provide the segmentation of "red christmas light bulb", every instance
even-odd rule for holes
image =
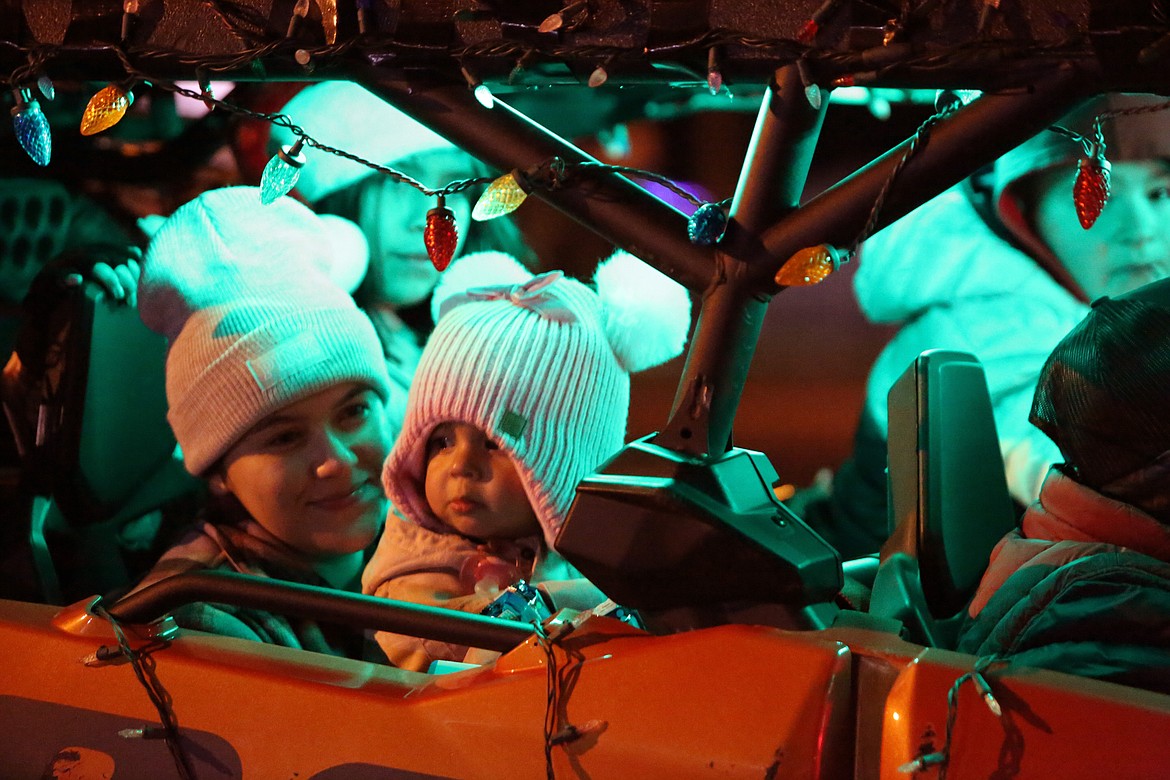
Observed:
[[[1080,160],[1076,179],[1074,183],[1073,194],[1075,209],[1081,226],[1086,230],[1091,228],[1101,213],[1110,196],[1110,164],[1099,151],[1097,154]]]
[[[819,26],[815,19],[807,19],[798,32],[796,37],[799,42],[806,44],[811,44],[819,31]]]
[[[454,213],[446,207],[444,197],[440,194],[436,207],[427,212],[424,240],[428,255],[436,269],[441,272],[450,264],[458,243],[458,229]]]

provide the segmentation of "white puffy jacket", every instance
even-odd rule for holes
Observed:
[[[1001,239],[983,221],[961,192],[951,189],[867,240],[862,249],[854,282],[859,307],[872,322],[904,324],[878,358],[868,378],[866,409],[884,432],[887,426],[886,398],[889,388],[920,352],[936,347],[973,353],[985,367],[1010,493],[1025,506],[1035,500],[1050,464],[1062,461],[1058,448],[1027,419],[1040,369],[1057,342],[1086,314],[1089,308],[1052,279],[1036,262]]]

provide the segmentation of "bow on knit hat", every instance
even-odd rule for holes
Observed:
[[[573,311],[567,306],[559,302],[557,298],[548,288],[563,277],[563,272],[553,271],[532,278],[530,281],[520,284],[473,288],[446,298],[439,307],[439,317],[453,306],[470,301],[506,300],[515,305],[532,311],[547,319],[570,323],[574,317]]]
[[[551,547],[569,509],[578,483],[624,445],[629,403],[629,373],[655,366],[680,354],[690,325],[690,299],[684,288],[634,257],[620,251],[599,266],[593,288],[556,271],[534,276],[516,260],[497,251],[464,255],[446,271],[431,301],[437,325],[425,347],[411,387],[404,427],[384,467],[383,482],[397,510],[408,520],[435,531],[448,531],[426,503],[424,490],[426,441],[438,424],[458,421],[480,428],[512,458],[542,529],[545,542]]]
[[[371,323],[336,280],[359,279],[367,261],[365,240],[357,226],[340,218],[322,218],[287,196],[263,207],[255,187],[232,187],[205,192],[164,220],[152,237],[143,264],[138,293],[140,315],[147,326],[167,338],[166,385],[169,419],[188,471],[201,476],[253,426],[274,411],[341,382],[366,384],[386,400],[389,383],[382,348]]]

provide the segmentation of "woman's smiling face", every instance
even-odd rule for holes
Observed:
[[[382,526],[388,507],[380,482],[381,467],[391,444],[382,400],[372,389],[356,383],[341,383],[285,406],[258,423],[225,454],[222,469],[210,479],[213,491],[232,494],[265,530],[312,559],[324,561],[363,550],[371,544]]]

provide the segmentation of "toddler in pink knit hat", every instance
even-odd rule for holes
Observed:
[[[503,253],[487,252],[461,257],[445,274],[432,300],[437,327],[426,345],[410,391],[404,427],[383,469],[383,482],[394,507],[373,559],[363,573],[363,591],[374,595],[481,613],[502,589],[522,579],[538,587],[550,608],[592,609],[606,598],[555,551],[554,543],[580,480],[618,452],[625,440],[631,374],[679,355],[690,325],[690,301],[684,288],[630,255],[618,253],[600,265],[592,287],[554,271],[536,276]],[[422,671],[434,660],[462,660],[468,648],[381,632],[376,638],[392,664]]]

